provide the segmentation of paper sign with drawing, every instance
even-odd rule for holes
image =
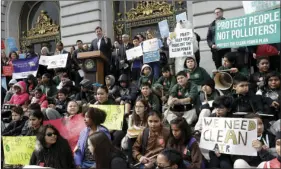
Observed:
[[[35,147],[36,141],[36,137],[34,136],[24,136],[12,137],[4,136],[3,139],[3,145],[5,160],[5,164],[18,165],[25,165],[29,164],[30,159]]]
[[[90,105],[90,107],[93,107],[98,108],[106,112],[107,115],[106,118],[105,122],[102,124],[110,130],[122,130],[123,123],[124,111],[124,105]]]
[[[225,154],[241,155],[252,156],[256,156],[257,152],[255,148],[252,147],[252,141],[257,139],[257,119],[227,118],[219,118],[205,117],[203,120],[203,128],[201,136],[200,144],[200,148],[201,148]]]

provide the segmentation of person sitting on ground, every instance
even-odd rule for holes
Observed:
[[[152,92],[151,85],[151,84],[147,82],[142,84],[140,90],[141,88],[141,92],[137,99],[137,100],[142,99],[146,100],[147,101],[148,101],[151,111],[152,110],[159,112],[161,111],[161,104],[159,98]]]
[[[94,93],[92,89],[93,89],[92,84],[89,79],[83,79],[80,83],[81,88],[79,93],[77,93],[75,98],[74,100],[81,106],[86,105],[90,102],[95,99],[94,97]]]
[[[46,73],[44,74],[43,74],[42,78],[42,82],[40,86],[37,86],[37,88],[41,88],[42,92],[45,94],[46,94],[48,101],[51,100],[52,100],[56,97],[57,93],[57,89],[52,79],[50,74]]]
[[[48,108],[48,103],[47,98],[45,94],[43,94],[42,90],[39,88],[38,87],[35,91],[35,95],[36,96],[32,97],[31,101],[31,105],[33,103],[37,103],[41,105],[41,111],[43,111],[43,110]]]
[[[115,85],[115,77],[112,75],[107,75],[105,78],[105,82],[106,86],[108,89],[109,93],[109,97],[113,99],[114,101],[119,95],[119,89],[118,85]]]
[[[19,106],[12,108],[12,122],[6,127],[2,133],[2,136],[19,136],[21,134],[22,128],[23,128],[25,124],[28,119],[28,117],[24,116],[24,114],[23,109]]]
[[[14,85],[13,88],[15,92],[11,98],[8,102],[8,104],[14,104],[20,106],[24,105],[29,99],[29,95],[26,91],[26,83],[24,81],[20,81]]]
[[[37,135],[39,130],[43,125],[44,116],[42,112],[40,110],[36,110],[31,112],[30,113],[29,118],[28,129],[26,130],[22,130],[21,135],[26,136],[35,136]]]
[[[138,85],[139,89],[143,83],[149,83],[151,86],[154,82],[154,77],[153,79],[152,69],[148,64],[144,64],[141,69],[140,75],[141,77],[139,78]]]
[[[14,93],[13,87],[15,83],[16,85],[17,81],[16,79],[11,79],[8,84],[9,90],[7,91],[5,96],[3,104],[4,103],[6,103],[10,100]]]
[[[187,168],[185,164],[182,156],[180,152],[174,149],[164,149],[157,157],[156,164],[157,168],[162,169],[166,168],[181,169],[185,169]]]

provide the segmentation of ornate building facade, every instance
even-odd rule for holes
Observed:
[[[167,19],[170,27],[170,31],[174,30],[175,20],[175,15],[182,12],[187,11],[188,19],[193,23],[194,29],[201,37],[200,47],[202,62],[210,62],[210,52],[206,42],[206,37],[209,24],[214,20],[214,9],[219,6],[225,10],[224,15],[226,18],[230,18],[244,15],[242,1],[207,1],[203,0],[191,1],[181,1],[177,0],[161,1],[114,1],[108,0],[106,1],[1,1],[1,39],[4,40],[10,37],[15,37],[18,46],[24,48],[29,44],[38,52],[42,46],[48,46],[49,50],[54,52],[56,41],[60,40],[64,43],[66,50],[75,45],[77,39],[81,40],[85,43],[90,43],[96,36],[94,32],[95,27],[100,26],[104,29],[104,32],[113,40],[120,40],[121,34],[126,33],[132,36],[138,33],[142,33],[148,28],[152,28],[156,35],[160,36],[157,23],[162,20]]]

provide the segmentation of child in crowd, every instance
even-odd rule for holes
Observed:
[[[35,91],[35,95],[36,96],[32,97],[31,101],[31,105],[33,103],[37,103],[41,105],[41,109],[43,112],[43,110],[48,108],[48,102],[45,94],[43,94],[42,90],[39,88],[38,87]]]
[[[9,90],[10,91],[6,92],[6,95],[4,99],[4,103],[6,103],[10,100],[14,93],[14,89],[13,91],[14,88],[13,87],[15,83],[16,85],[17,81],[16,79],[11,79],[8,84],[9,88]]]
[[[90,153],[88,142],[87,143],[88,138],[96,132],[102,132],[106,134],[109,139],[111,139],[110,133],[109,132],[107,128],[101,125],[105,121],[106,117],[106,113],[103,111],[99,109],[95,108],[89,108],[87,112],[85,114],[85,118],[84,120],[87,127],[81,131],[77,145],[74,150],[74,158],[76,166],[76,167],[83,168],[88,168],[95,167],[95,157]]]
[[[51,75],[47,73],[44,73],[42,77],[42,81],[41,85],[36,88],[41,88],[42,92],[45,94],[46,94],[48,100],[53,100],[53,98],[55,98],[57,94],[57,90],[56,86],[52,80],[51,77]]]
[[[170,96],[168,100],[168,106],[169,106],[168,110],[166,110],[164,114],[167,121],[169,122],[177,117],[181,117],[181,116],[185,118],[188,124],[191,124],[196,121],[197,117],[196,111],[193,104],[196,103],[196,98],[198,94],[197,85],[189,81],[186,72],[182,71],[179,71],[176,76],[177,80],[177,84],[173,86],[173,87],[170,92]]]
[[[37,86],[37,79],[33,76],[35,75],[29,74],[31,75],[28,75],[25,81],[27,86],[26,89],[27,87],[26,91],[27,89],[27,93],[32,94],[32,92]]]
[[[211,109],[209,104],[207,103],[206,103],[202,106],[202,110],[200,114],[199,118],[196,124],[194,130],[195,130],[194,134],[195,132],[196,139],[200,140],[201,133],[202,129],[203,118],[206,117],[232,117],[232,114],[231,109],[233,101],[232,97],[228,96],[217,96],[212,104],[213,110]]]
[[[15,93],[13,95],[8,103],[10,104],[14,104],[20,106],[21,106],[26,103],[29,99],[29,95],[26,91],[26,83],[24,81],[20,81],[14,85],[13,88]]]
[[[164,149],[157,157],[156,164],[157,168],[162,169],[168,168],[179,169],[185,169],[187,168],[185,164],[184,163],[183,158],[181,154],[181,153],[174,149]]]
[[[35,111],[30,112],[29,119],[29,123],[27,132],[22,130],[22,131],[21,135],[28,136],[36,136],[38,133],[40,129],[43,125],[43,121],[44,117],[43,113],[39,110],[35,110]]]
[[[166,66],[162,68],[162,76],[154,83],[153,88],[154,93],[159,97],[160,97],[163,103],[166,103],[169,97],[169,92],[171,89],[176,83],[176,78],[172,75],[169,67],[167,66]]]
[[[268,74],[270,72],[269,67],[270,69],[270,65],[268,57],[259,57],[257,60],[257,62],[258,72],[253,73],[250,77],[250,88],[253,92],[257,92],[257,90],[262,89],[265,83],[266,74]]]
[[[66,89],[63,88],[58,91],[57,96],[55,103],[56,104],[49,104],[48,107],[45,112],[46,116],[49,120],[52,120],[60,118],[64,116],[67,112],[66,107],[67,109],[67,105],[70,100],[68,97],[68,93],[67,93]]]
[[[245,117],[251,119],[256,119],[257,121],[257,134],[258,138],[252,142],[252,147],[256,149],[258,153],[257,154],[259,155],[255,156],[233,156],[234,166],[234,168],[242,168],[257,167],[260,163],[265,161],[269,161],[275,158],[269,150],[274,147],[275,144],[274,135],[271,134],[267,132],[268,131],[264,129],[264,125],[262,120],[260,116],[256,114],[249,114]]]
[[[160,114],[155,112],[156,111],[153,111],[148,114],[148,118],[147,120],[148,124],[148,128],[146,128],[139,134],[137,139],[134,145],[133,146],[133,157],[136,161],[140,162],[141,167],[145,166],[145,168],[149,168],[153,167],[153,164],[155,160],[150,158],[153,157],[164,149],[167,144],[168,139],[169,135],[169,130],[166,128],[164,128],[161,122],[161,116]]]
[[[135,101],[137,96],[138,90],[137,85],[133,84],[135,83],[130,83],[130,81],[127,75],[125,74],[121,74],[118,80],[119,84],[119,92],[120,96],[114,100],[116,101],[114,102],[121,104],[121,105],[125,105],[125,116],[129,115],[132,106],[130,105],[134,104]]]
[[[79,106],[77,102],[72,100],[73,101],[69,101],[67,105],[67,112],[66,116],[69,118],[73,117],[74,116],[79,113]]]
[[[141,88],[141,94],[137,99],[137,100],[142,99],[146,100],[146,102],[147,100],[150,106],[150,110],[151,109],[158,112],[162,111],[160,109],[161,107],[159,99],[156,95],[152,93],[151,84],[147,82],[146,82],[142,84],[140,90]]]
[[[281,78],[281,74],[277,72],[270,72],[272,73],[268,73],[265,79],[265,82],[264,87],[257,91],[256,95],[262,95],[263,97],[263,101],[264,105],[265,113],[271,114],[275,116],[274,120],[280,119],[281,117],[280,113],[281,95],[281,89],[280,84]]]
[[[118,85],[115,85],[115,77],[112,75],[107,75],[105,78],[105,82],[107,89],[108,87],[109,97],[112,98],[114,100],[118,97],[119,93],[119,90]]]
[[[250,113],[263,113],[263,109],[262,98],[261,96],[256,95],[249,91],[249,83],[247,77],[246,77],[241,74],[237,74],[233,79],[233,88],[234,92],[232,95],[233,99],[234,97],[234,102],[232,108],[234,113],[237,112],[242,112],[247,114]]]
[[[138,58],[133,59],[132,64],[132,74],[131,72],[132,79],[133,81],[137,81],[140,77],[141,68],[143,63],[142,64],[143,60],[143,56],[141,56]],[[134,47],[138,47],[140,45],[140,41],[138,36],[135,36],[133,39],[133,41]]]
[[[170,122],[171,126],[170,127],[170,137],[167,146],[167,148],[173,148],[177,150],[182,154],[186,167],[191,168],[204,168],[205,166],[203,165],[204,163],[202,154],[198,144],[196,140],[192,135],[191,127],[188,125],[185,119],[181,117],[177,117],[177,118],[173,120]]]
[[[204,81],[206,81],[211,78],[210,76],[204,68],[197,66],[196,60],[194,56],[188,56],[185,61],[184,66],[185,69],[184,70],[188,75],[189,81],[190,81],[194,83],[199,86],[200,86],[206,82]]]
[[[149,83],[151,86],[154,82],[154,77],[153,79],[152,69],[148,64],[144,64],[141,69],[140,75],[141,77],[139,78],[138,85],[139,89],[143,83]]]
[[[2,136],[19,136],[21,133],[23,126],[24,128],[25,123],[28,119],[28,117],[24,116],[24,114],[23,109],[19,106],[12,108],[12,122],[6,127],[2,133]]]

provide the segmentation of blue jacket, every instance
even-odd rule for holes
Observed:
[[[86,128],[81,131],[77,145],[77,149],[78,148],[74,153],[74,159],[76,166],[81,166],[81,164],[82,164],[85,152],[85,149],[88,147],[85,147],[86,143],[90,130],[90,128],[86,127],[88,128]],[[108,129],[103,126],[98,126],[98,131],[103,132],[107,135],[110,140],[111,140],[111,137]]]

